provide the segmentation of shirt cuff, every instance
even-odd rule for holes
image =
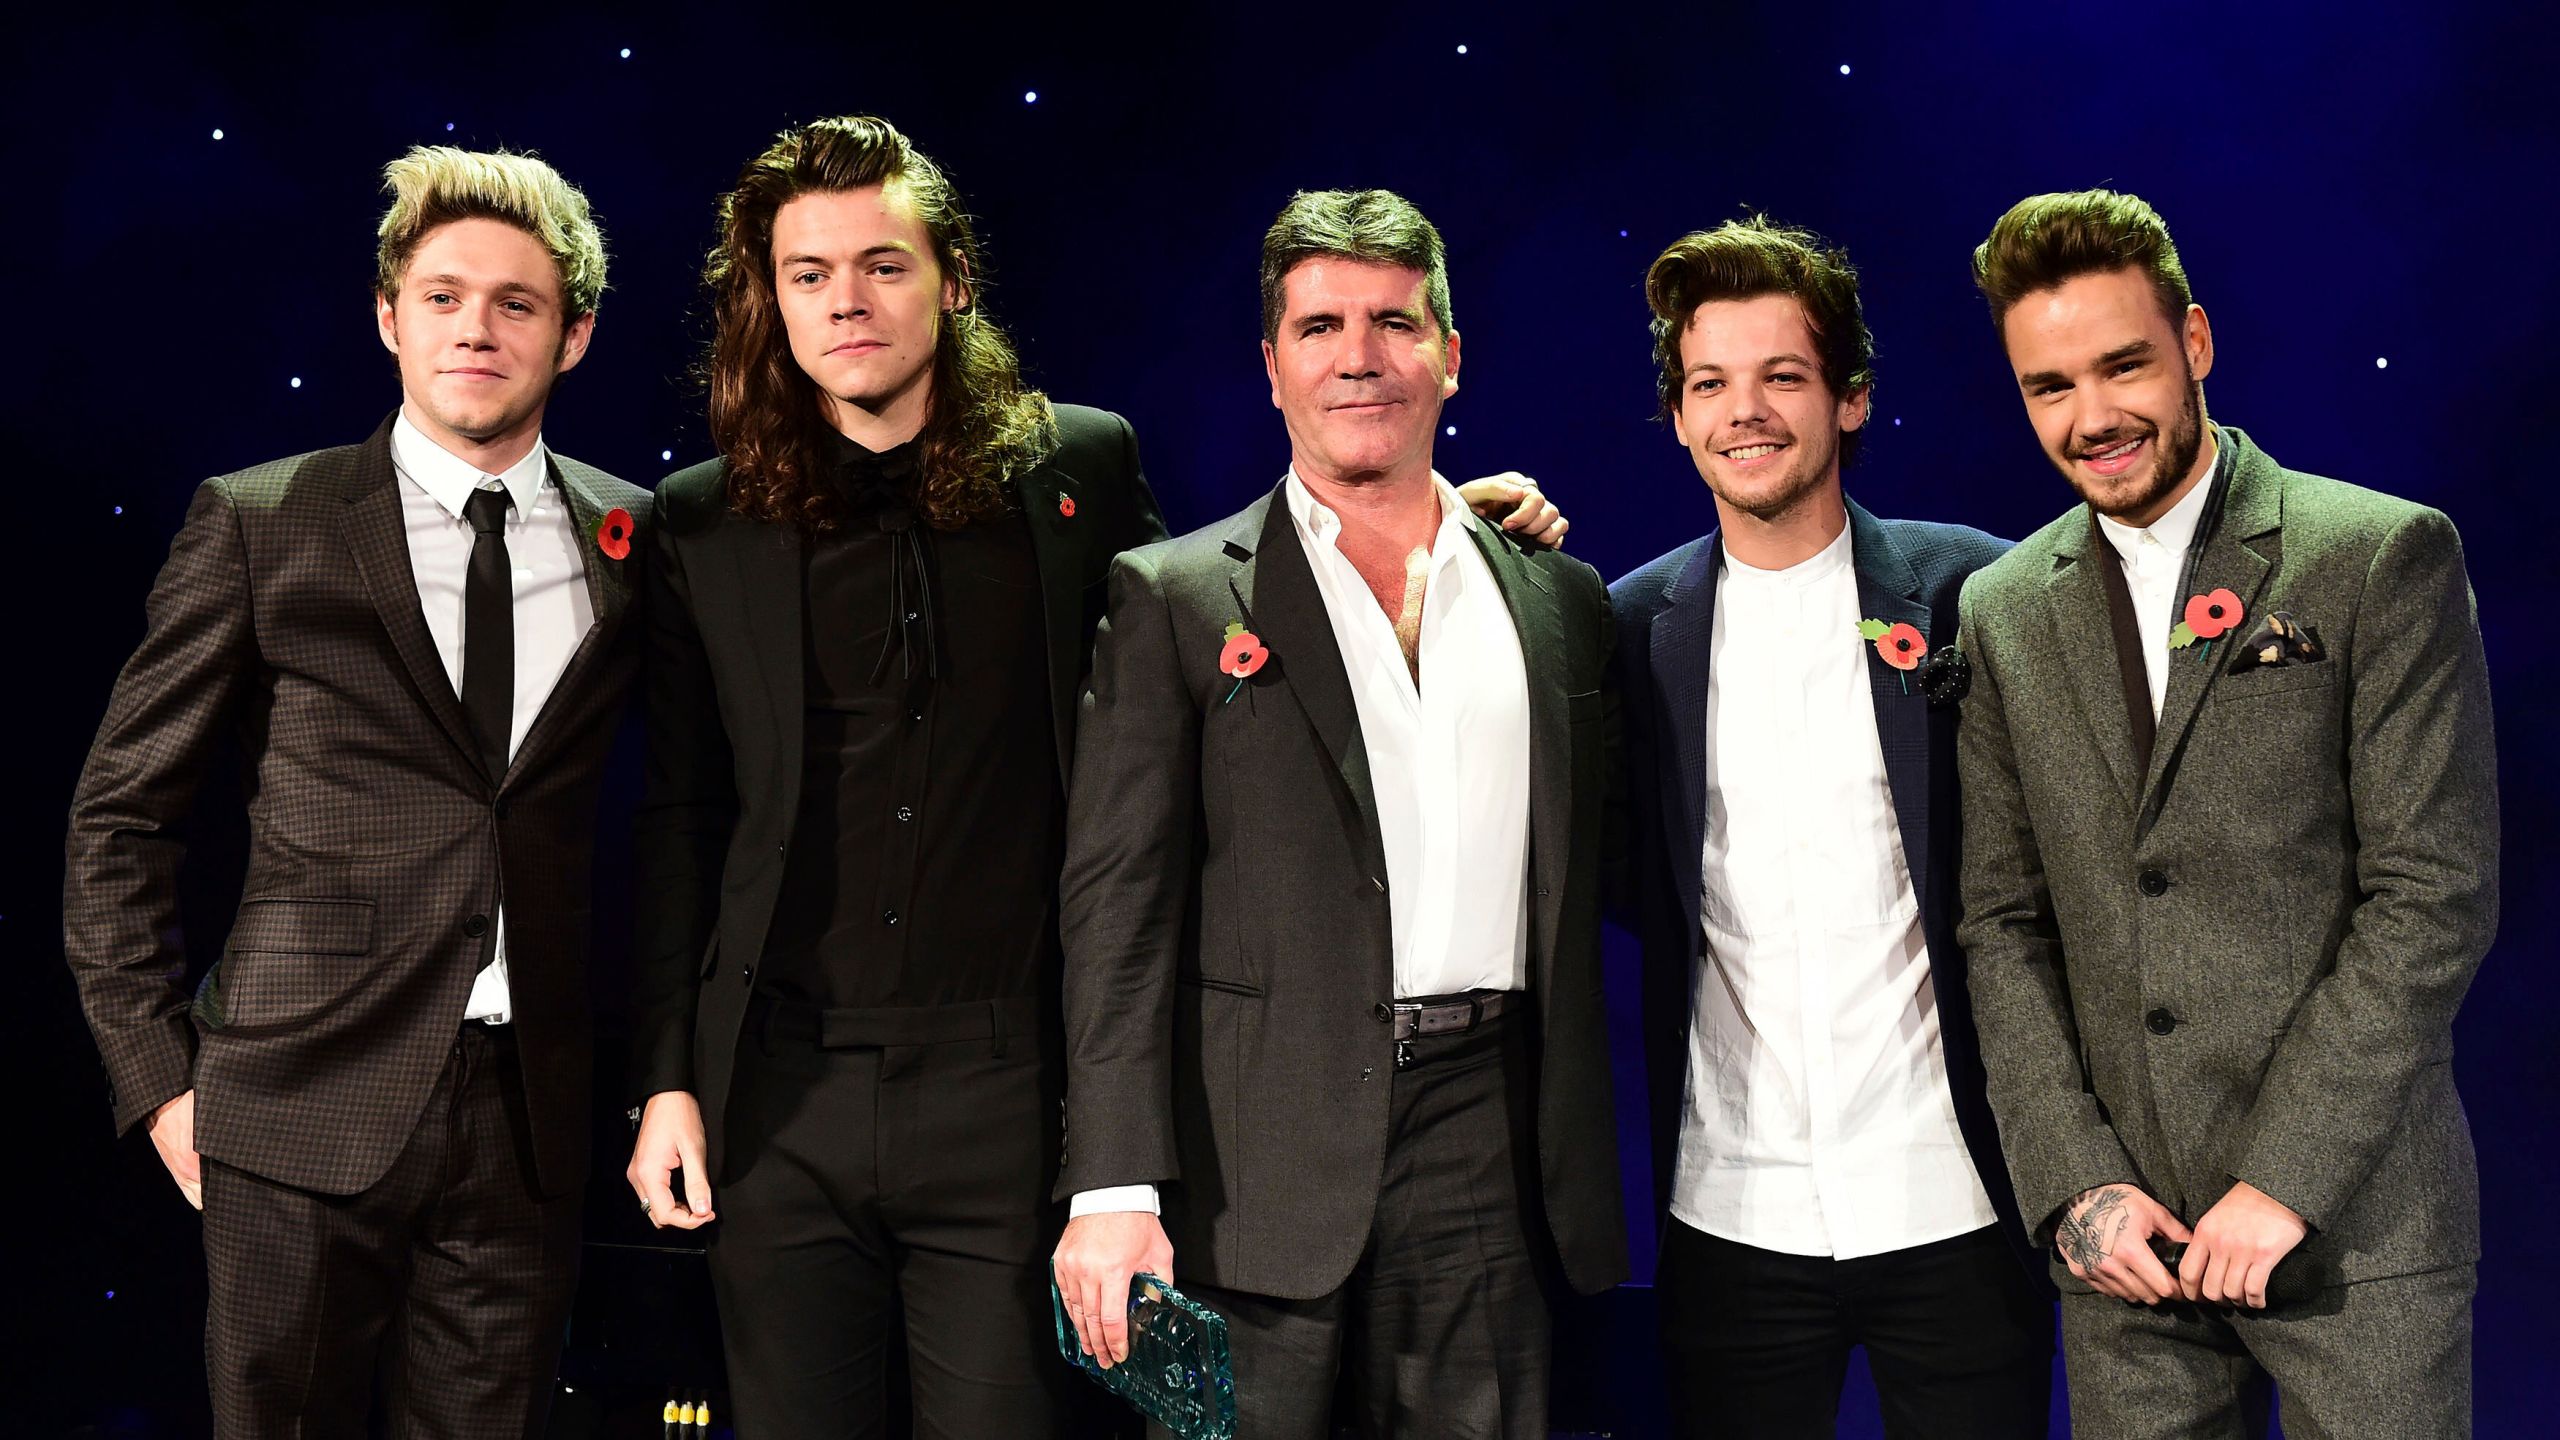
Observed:
[[[1160,1216],[1160,1201],[1156,1185],[1138,1184],[1079,1191],[1070,1200],[1070,1219],[1081,1218],[1090,1214],[1140,1211]]]

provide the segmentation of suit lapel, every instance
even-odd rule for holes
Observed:
[[[1336,767],[1355,812],[1368,858],[1375,864],[1383,863],[1378,814],[1355,701],[1332,625],[1281,488],[1244,513],[1228,539],[1228,551],[1241,560],[1229,582],[1244,621],[1262,641],[1285,684]]]
[[[2204,550],[2192,572],[2194,594],[2228,587],[2241,599],[2245,624],[2256,619],[2262,593],[2280,550],[2282,475],[2276,466],[2236,431],[2221,429],[2219,441],[2232,450],[2228,485],[2217,524],[2202,540]],[[2163,803],[2166,785],[2204,698],[2225,668],[2228,646],[2198,647],[2172,652],[2150,770],[2142,785],[2137,834],[2146,833]],[[2175,598],[2182,608],[2188,595]]]
[[[391,420],[387,418],[360,450],[356,470],[347,483],[343,537],[393,647],[403,663],[419,699],[475,771],[486,771],[453,684],[425,622],[407,542],[398,478],[390,456]]]
[[[1571,660],[1558,601],[1549,579],[1505,537],[1470,513],[1462,521],[1492,574],[1512,618],[1523,658],[1529,716],[1530,816],[1533,921],[1531,953],[1541,988],[1551,981],[1546,969],[1554,955],[1569,862],[1574,762],[1569,704]]]
[[[1016,493],[1031,537],[1046,629],[1054,744],[1062,784],[1072,769],[1074,724],[1085,663],[1086,633],[1083,614],[1084,544],[1078,537],[1091,526],[1078,528],[1068,507],[1078,504],[1082,485],[1053,460],[1015,477]]]
[[[2125,806],[2130,809],[2138,797],[2140,784],[2102,576],[2096,567],[2108,561],[2096,548],[2106,542],[2097,534],[2095,514],[2083,505],[2067,521],[2066,539],[2058,542],[2046,588],[2052,631],[2063,673],[2069,676],[2093,741]]]
[[[1930,760],[1927,703],[1906,684],[1906,674],[1885,663],[1872,644],[1854,636],[1864,653],[1879,742],[1914,895],[1925,899],[1927,888]],[[1929,649],[1950,638],[1928,633],[1932,617],[1921,595],[1919,575],[1876,518],[1852,501],[1848,505],[1854,570],[1862,618],[1909,624],[1921,632]]]
[[[772,718],[776,762],[783,772],[771,793],[795,797],[800,790],[805,724],[803,535],[795,525],[750,521],[729,514],[716,532],[724,538],[734,586],[743,606],[747,643],[766,690],[766,706]]]
[[[550,477],[561,489],[569,506],[573,533],[591,603],[592,621],[560,673],[509,765],[510,778],[535,763],[572,722],[563,716],[573,714],[589,673],[598,662],[630,602],[629,582],[623,567],[628,561],[611,559],[599,547],[598,533],[604,516],[612,509],[590,471],[580,463],[550,457]]]
[[[1721,564],[1720,540],[1711,531],[1666,594],[1666,608],[1656,616],[1651,628],[1650,666],[1663,700],[1666,747],[1673,760],[1674,793],[1664,797],[1663,820],[1684,915],[1693,917],[1701,913],[1700,868],[1705,832],[1706,714],[1717,581]]]

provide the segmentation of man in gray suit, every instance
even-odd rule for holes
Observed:
[[[1412,205],[1385,191],[1301,193],[1265,236],[1262,353],[1292,449],[1289,474],[1239,516],[1118,558],[1077,740],[1062,896],[1069,1079],[1067,1155],[1059,1188],[1074,1213],[1054,1259],[1058,1285],[1092,1352],[1124,1360],[1127,1283],[1141,1269],[1176,1281],[1229,1320],[1240,1433],[1276,1440],[1325,1438],[1337,1373],[1351,1371],[1365,1435],[1544,1438],[1549,1277],[1595,1292],[1626,1272],[1597,954],[1610,610],[1597,574],[1560,554],[1527,551],[1473,516],[1431,466],[1432,435],[1460,371],[1440,236]]]
[[[2027,1226],[2059,1253],[2075,1430],[2081,1437],[2239,1435],[2261,1431],[2272,1386],[2289,1435],[2466,1434],[2478,1202],[2473,1150],[2450,1070],[2449,1025],[2495,930],[2498,825],[2490,705],[2480,636],[2456,531],[2436,510],[2279,466],[2244,433],[2205,419],[2201,384],[2214,363],[2213,337],[2159,216],[2137,197],[2095,191],[2028,198],[1997,222],[1974,262],[2040,443],[2085,501],[1971,579],[1959,612],[1971,679],[1958,748],[1966,803],[1963,925],[1991,1094]]]

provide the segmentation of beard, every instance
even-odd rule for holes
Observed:
[[[1816,441],[1783,433],[1766,434],[1766,441],[1789,445],[1787,466],[1777,473],[1735,478],[1724,473],[1717,458],[1701,454],[1699,467],[1713,494],[1728,507],[1764,522],[1776,522],[1821,489],[1839,451],[1839,433],[1835,430],[1825,430]]]
[[[2202,448],[2203,422],[2200,389],[2190,380],[2182,389],[2182,405],[2164,435],[2157,423],[2123,427],[2096,438],[2076,440],[2058,464],[2074,489],[2098,513],[2119,519],[2149,513],[2190,475]],[[2152,463],[2134,474],[2103,480],[2087,477],[2073,462],[2128,441],[2147,438],[2153,442]]]

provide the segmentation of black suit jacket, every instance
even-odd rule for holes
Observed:
[[[1700,863],[1705,835],[1706,704],[1720,546],[1713,532],[1630,573],[1610,588],[1621,636],[1615,659],[1625,702],[1632,836],[1624,917],[1641,942],[1648,1088],[1657,1209],[1668,1206],[1685,1084],[1694,983],[1700,957]],[[2015,1222],[2016,1208],[1988,1102],[1963,953],[1956,943],[1961,825],[1955,763],[1956,708],[1931,706],[1916,684],[1908,685],[1868,647],[1872,702],[1896,818],[1919,904],[1939,1013],[1943,1051],[1958,1122],[1979,1176],[2000,1217]],[[1878,519],[1851,501],[1848,506],[1853,562],[1863,617],[1919,628],[1932,652],[1955,641],[1957,600],[1967,577],[2005,552],[2009,543],[1964,526]],[[2041,1273],[2041,1265],[2017,1245],[2022,1260]]]
[[[116,1125],[128,1128],[192,1085],[199,1153],[285,1183],[336,1195],[358,1192],[382,1177],[407,1141],[450,1050],[475,976],[491,955],[501,900],[509,933],[509,985],[539,1186],[555,1194],[583,1180],[589,1160],[590,1018],[586,980],[592,839],[601,770],[637,658],[632,587],[643,553],[610,560],[597,547],[597,525],[616,506],[650,533],[648,493],[556,453],[552,469],[571,506],[595,618],[502,777],[488,776],[419,606],[386,421],[365,443],[269,463],[204,483],[150,595],[146,636],[120,675],[73,800],[65,883],[66,949],[109,1075]],[[189,1006],[175,912],[182,829],[200,775],[218,747],[235,738],[247,754],[250,844],[244,895],[225,949]]]
[[[1062,894],[1069,1077],[1067,1153],[1058,1192],[1156,1182],[1181,1274],[1215,1285],[1294,1299],[1339,1287],[1366,1244],[1388,1137],[1393,983],[1387,872],[1355,700],[1316,581],[1280,491],[1225,522],[1125,557],[1116,565],[1081,731]],[[1612,713],[1605,685],[1610,616],[1598,575],[1558,553],[1528,551],[1472,516],[1468,524],[1511,610],[1527,667],[1531,744],[1530,982],[1542,1039],[1535,1124],[1545,1216],[1568,1281],[1588,1293],[1623,1279],[1626,1267],[1598,952],[1599,889]],[[1254,630],[1271,657],[1234,698],[1216,662],[1231,620]]]
[[[662,482],[647,610],[647,778],[635,836],[640,879],[637,916],[638,984],[633,1089],[639,1099],[669,1089],[694,1092],[706,1118],[711,1173],[720,1174],[725,1112],[738,1037],[780,891],[784,857],[800,799],[805,707],[801,533],[795,526],[745,519],[728,507],[725,464],[715,461],[676,473]],[[1073,757],[1075,709],[1113,555],[1165,535],[1128,423],[1105,411],[1059,404],[1060,447],[1046,462],[1015,477],[1016,496],[1031,529],[1047,629],[1054,737],[1062,785]]]

